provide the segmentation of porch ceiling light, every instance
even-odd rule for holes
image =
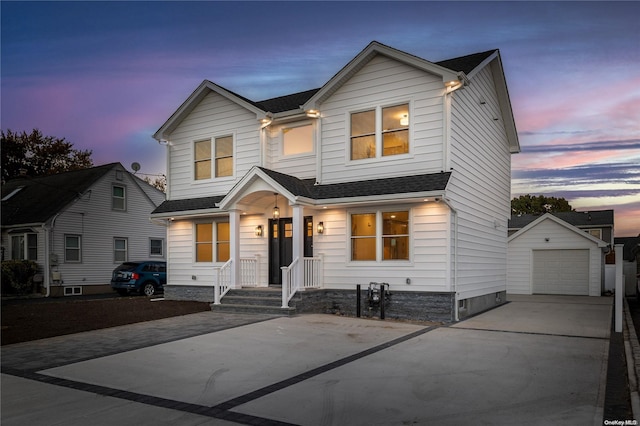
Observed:
[[[275,205],[273,211],[273,217],[274,219],[278,219],[280,216],[280,211],[277,205],[277,193],[274,193],[275,197]]]

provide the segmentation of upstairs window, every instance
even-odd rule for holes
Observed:
[[[386,156],[405,154],[409,152],[409,104],[403,104],[395,106],[381,107],[366,111],[352,113],[350,117],[350,160],[356,160]]]
[[[126,192],[125,187],[113,185],[112,190],[112,209],[122,211],[126,210]]]
[[[283,136],[283,155],[288,156],[312,153],[313,151],[313,126],[309,123],[308,125],[298,126],[299,127],[286,128],[282,130]]]
[[[212,176],[219,177],[233,176],[233,136],[214,137],[213,142],[209,140],[198,141],[194,143],[194,180],[200,180],[211,179]]]
[[[215,177],[233,176],[233,140],[232,136],[227,136],[223,137],[215,138]]]
[[[211,177],[211,141],[209,140],[203,141],[195,142],[194,146],[195,156],[194,165],[195,177],[194,175],[195,180],[210,179]]]

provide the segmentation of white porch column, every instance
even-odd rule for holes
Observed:
[[[240,210],[230,210],[229,213],[230,246],[230,260],[231,258],[230,282],[231,288],[239,288],[240,276]]]
[[[303,258],[304,254],[304,235],[305,231],[304,226],[304,208],[300,205],[293,205],[293,214],[292,223],[293,227],[292,244],[293,243],[292,252],[293,259],[298,259],[297,267],[294,269],[292,278],[294,281],[296,287],[303,288],[304,266]]]

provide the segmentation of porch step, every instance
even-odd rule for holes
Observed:
[[[282,308],[282,296],[280,288],[246,288],[244,289],[234,289],[229,291],[222,299],[220,305],[211,304],[212,311],[225,312],[251,313],[270,314],[274,315],[291,316],[296,313],[296,308]]]

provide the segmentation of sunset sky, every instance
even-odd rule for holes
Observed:
[[[615,209],[615,236],[637,236],[640,230],[640,2],[241,2],[25,2],[1,1],[1,129],[23,132],[38,128],[46,135],[66,138],[76,149],[91,149],[95,165],[118,161],[129,168],[133,161],[142,164],[141,174],[165,174],[165,151],[151,136],[205,78],[255,101],[320,87],[366,46],[374,40],[434,62],[481,51],[500,48],[522,150],[512,157],[512,195],[539,194],[566,198],[577,210]]]

